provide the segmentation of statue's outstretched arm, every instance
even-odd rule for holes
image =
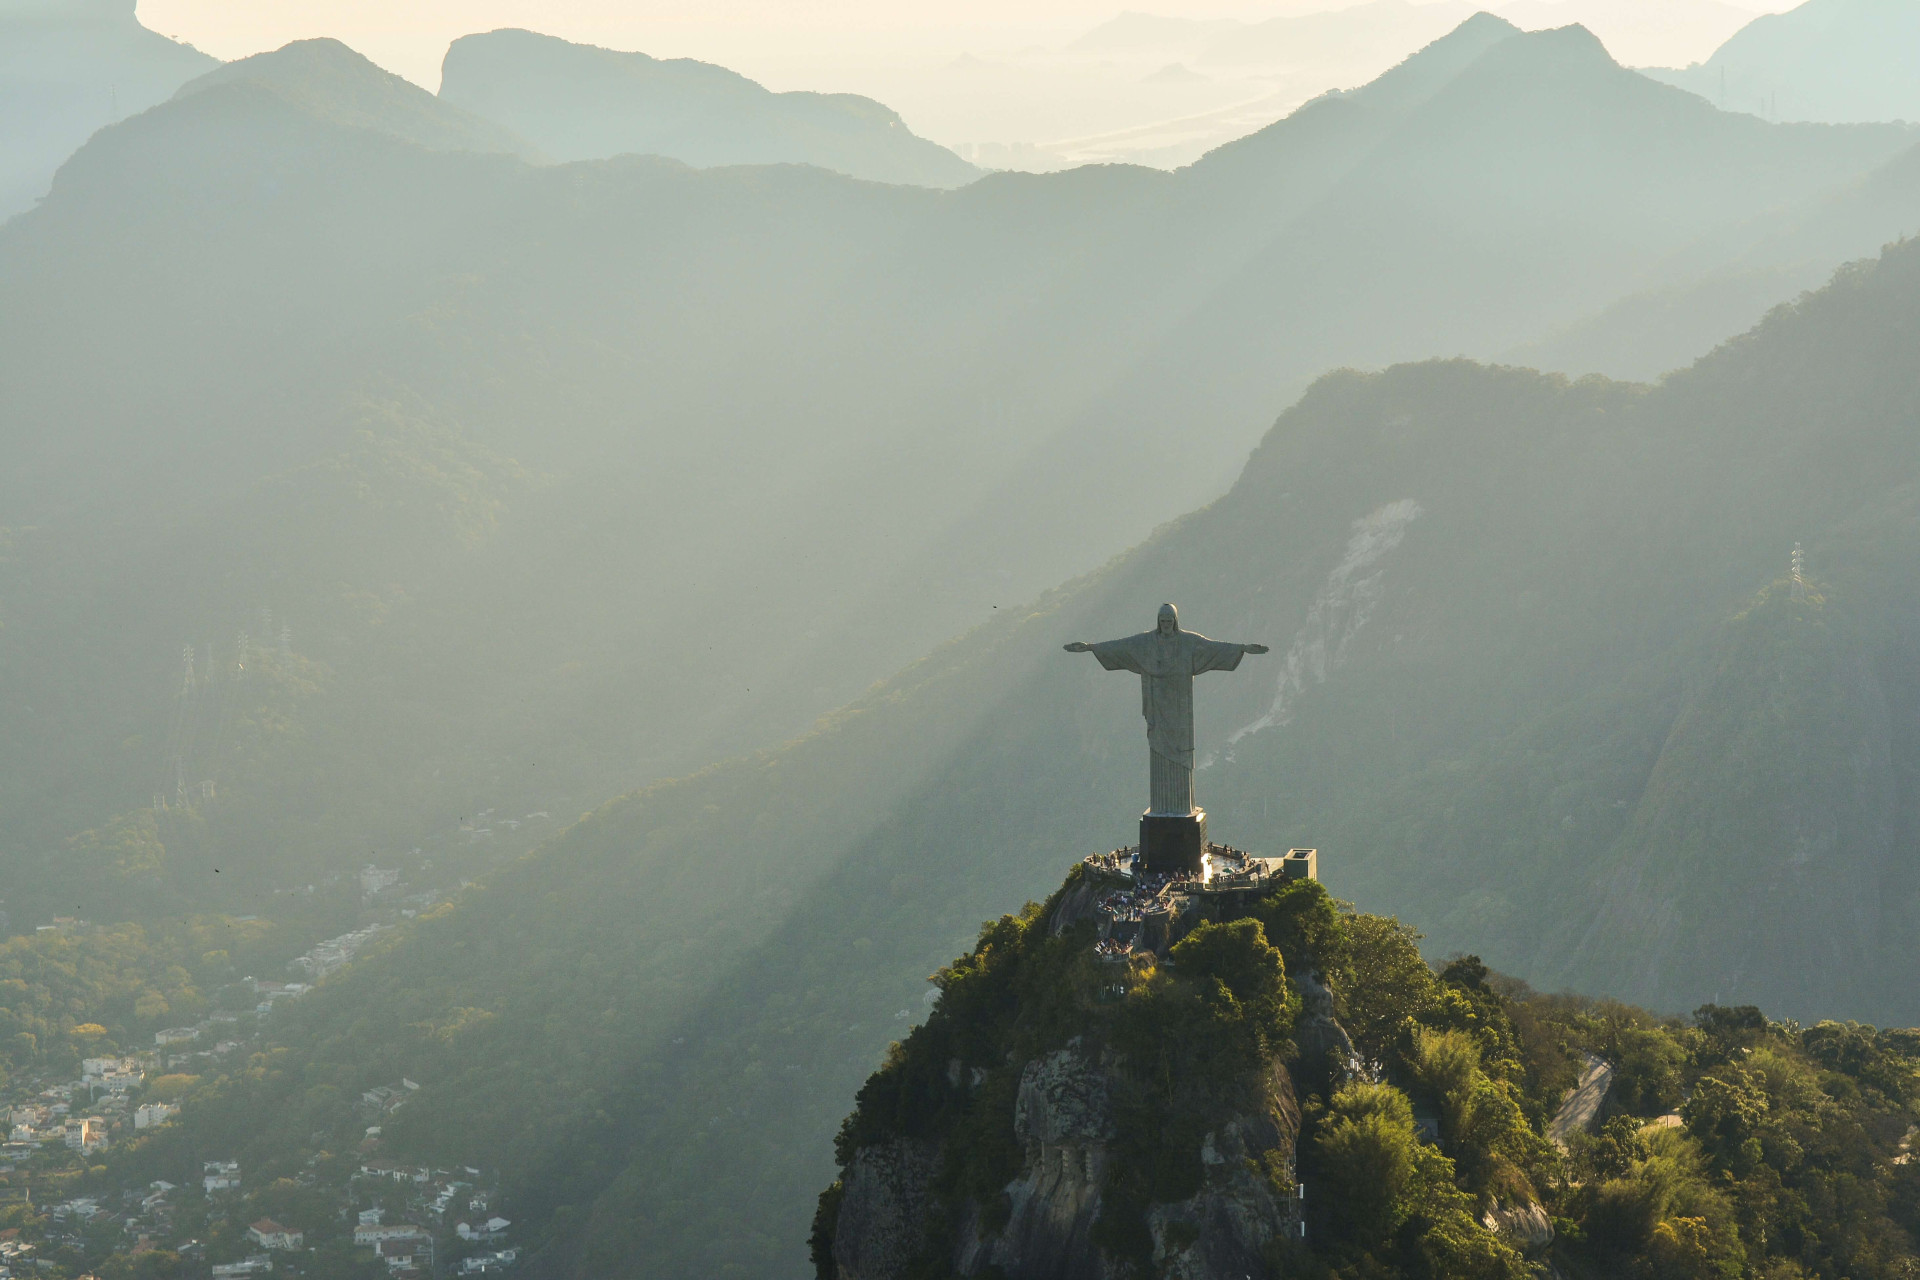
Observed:
[[[1263,644],[1252,643],[1241,645],[1243,652],[1256,655],[1270,652],[1269,647]]]
[[[1092,646],[1086,643],[1077,641],[1068,643],[1063,646],[1065,651],[1073,653],[1087,652],[1091,651]]]

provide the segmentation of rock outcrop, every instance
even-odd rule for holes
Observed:
[[[844,1173],[839,1214],[840,1228],[834,1236],[834,1259],[841,1280],[888,1280],[902,1275],[919,1250],[932,1181],[939,1168],[938,1151],[927,1144],[901,1139],[860,1149]]]
[[[1300,1235],[1301,1208],[1294,1176],[1301,1115],[1292,1067],[1345,1072],[1356,1057],[1326,988],[1312,977],[1305,919],[1335,918],[1323,891],[1274,888],[1244,895],[1154,892],[1170,923],[1157,947],[1141,937],[1115,949],[1112,928],[1123,913],[1142,914],[1126,883],[1080,867],[1047,905],[985,926],[978,949],[942,972],[940,1002],[868,1082],[840,1137],[841,1179],[820,1199],[813,1253],[822,1280],[899,1280],[931,1273],[1013,1280],[1257,1280],[1275,1275],[1276,1260]],[[1301,953],[1294,982],[1262,919]]]
[[[1099,1280],[1107,1274],[1089,1233],[1098,1212],[1114,1132],[1112,1063],[1091,1058],[1078,1039],[1067,1047],[1031,1061],[1024,1068],[1015,1105],[1014,1130],[1026,1151],[1023,1175],[1005,1189],[1012,1214],[998,1232],[982,1233],[976,1223],[972,1238],[962,1238],[954,1267],[962,1275],[976,1275],[990,1265],[1009,1275],[1059,1276],[1079,1280]]]
[[[1117,1102],[1137,1086],[1116,1054],[1076,1038],[1063,1048],[1034,1057],[1021,1069],[1011,1117],[1013,1133],[1025,1149],[1020,1175],[1005,1185],[1000,1206],[969,1204],[961,1216],[948,1263],[959,1276],[999,1275],[1010,1280],[1116,1280],[1127,1272],[1098,1247],[1095,1228],[1117,1160]],[[1274,1061],[1257,1091],[1269,1101],[1264,1111],[1231,1114],[1206,1133],[1200,1147],[1201,1189],[1180,1202],[1152,1205],[1146,1213],[1156,1271],[1170,1280],[1231,1280],[1268,1275],[1271,1245],[1299,1232],[1298,1202],[1279,1191],[1264,1170],[1291,1166],[1299,1114],[1285,1066]],[[928,1240],[939,1235],[935,1190],[945,1153],[934,1145],[898,1139],[858,1149],[845,1171],[831,1245],[836,1280],[898,1280],[923,1256]]]
[[[1201,1190],[1183,1203],[1153,1207],[1148,1217],[1154,1240],[1154,1260],[1167,1280],[1210,1280],[1268,1275],[1273,1243],[1299,1232],[1299,1201],[1277,1195],[1271,1180],[1259,1174],[1269,1154],[1280,1153],[1290,1166],[1299,1124],[1290,1083],[1276,1063],[1276,1082],[1285,1105],[1277,1124],[1275,1116],[1239,1116],[1206,1135],[1200,1150],[1205,1179]]]
[[[1293,982],[1302,999],[1302,1013],[1294,1034],[1303,1059],[1331,1076],[1344,1077],[1360,1073],[1363,1066],[1348,1033],[1337,1019],[1332,994],[1315,972],[1301,972],[1294,975]]]
[[[1505,1207],[1496,1199],[1482,1217],[1482,1223],[1488,1230],[1496,1232],[1517,1248],[1530,1252],[1541,1250],[1551,1243],[1554,1237],[1552,1222],[1543,1206],[1532,1201]]]

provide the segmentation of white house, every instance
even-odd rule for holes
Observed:
[[[387,1264],[390,1271],[398,1271],[410,1268],[430,1269],[432,1265],[432,1238],[424,1234],[418,1237],[397,1238],[382,1240],[374,1246],[375,1255]]]
[[[495,1216],[480,1224],[458,1223],[456,1227],[456,1235],[463,1240],[473,1242],[488,1242],[497,1240],[503,1236],[510,1224],[509,1220]]]
[[[114,1092],[125,1092],[144,1083],[144,1073],[136,1059],[114,1057],[109,1058],[89,1058],[82,1061],[82,1084],[92,1088],[105,1088]]]
[[[292,1250],[300,1248],[304,1241],[303,1232],[284,1226],[269,1218],[263,1218],[250,1225],[247,1234],[253,1241],[270,1250]]]
[[[236,1161],[208,1161],[203,1166],[203,1187],[208,1194],[217,1191],[238,1189],[241,1184],[240,1167]]]
[[[273,1262],[269,1256],[263,1254],[251,1256],[236,1262],[214,1265],[211,1269],[212,1280],[237,1280],[241,1278],[274,1271]]]

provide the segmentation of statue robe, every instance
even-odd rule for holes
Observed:
[[[1150,751],[1150,813],[1184,815],[1194,813],[1193,780],[1195,749],[1192,677],[1211,671],[1235,671],[1246,651],[1242,644],[1215,641],[1194,632],[1179,630],[1169,637],[1155,630],[1116,640],[1091,644],[1088,648],[1105,670],[1126,670],[1141,675],[1143,715],[1147,722]]]

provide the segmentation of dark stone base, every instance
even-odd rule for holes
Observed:
[[[1144,874],[1184,875],[1199,874],[1207,841],[1207,817],[1205,811],[1197,809],[1189,815],[1169,815],[1146,813],[1141,818],[1139,843]]]

